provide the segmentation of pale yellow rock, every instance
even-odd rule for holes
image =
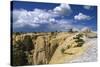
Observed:
[[[73,38],[74,37],[79,33],[74,34],[74,35],[67,38],[66,39],[61,46],[58,47],[53,56],[50,62],[48,63],[51,64],[57,64],[64,63],[66,60],[66,62],[71,60],[81,55],[85,52],[86,48],[86,46],[80,47],[75,47],[77,48],[72,47],[74,44],[75,45]],[[66,48],[66,46],[69,45],[71,44],[73,44],[71,45],[71,48],[67,49],[65,49],[65,52],[63,54],[61,51],[62,48]]]

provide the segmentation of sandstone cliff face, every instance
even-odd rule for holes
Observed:
[[[37,37],[36,41],[35,48],[33,56],[34,56],[33,59],[34,57],[33,61],[34,59],[34,64],[43,64],[44,63],[45,65],[46,61],[46,53],[45,55],[46,50],[45,52],[46,48],[45,50],[46,46],[45,48],[46,44],[45,40],[43,36],[39,36],[41,37]]]
[[[34,35],[30,34],[23,34],[17,35],[13,34],[13,43],[12,47],[16,46],[15,45],[15,43],[20,41],[21,44],[22,45],[17,48],[22,47],[20,50],[22,50],[26,57],[25,57],[27,60],[28,61],[24,64],[48,64],[54,53],[56,49],[61,42],[59,38],[56,38],[56,35],[51,33],[40,33],[36,34],[32,34]],[[19,58],[17,55],[17,58],[13,59],[15,60]],[[15,53],[19,53],[16,51],[12,52]],[[24,61],[18,61],[19,63]],[[16,48],[12,48],[14,49]],[[16,64],[17,66],[17,63]]]

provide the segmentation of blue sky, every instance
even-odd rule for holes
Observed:
[[[16,1],[12,1],[11,5],[12,7],[11,11],[12,15],[12,18],[13,32],[44,32],[61,31],[67,31],[72,28],[80,30],[85,28],[89,28],[94,31],[97,31],[97,8],[96,6],[86,5],[78,5],[62,3],[61,4],[59,3],[55,4],[57,3],[49,3],[33,2],[28,2]]]

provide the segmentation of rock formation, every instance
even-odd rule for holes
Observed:
[[[75,36],[77,35],[75,34],[79,34],[76,32],[71,33],[65,32],[53,32],[43,33],[37,32],[39,33],[24,33],[23,35],[23,33],[15,35],[17,34],[13,33],[13,37],[12,40],[13,38],[12,49],[12,56],[13,62],[12,60],[12,65],[16,66],[17,65],[33,65],[31,64],[35,65],[44,64],[49,64],[50,62],[50,61],[54,60],[53,57],[54,59],[57,54],[54,52],[58,52],[59,51],[60,53],[61,49],[58,47],[63,47],[65,50],[65,48],[67,49],[76,47],[74,46],[78,47],[76,46],[82,47],[77,44],[81,44],[79,42],[75,42],[75,41],[79,41],[81,40],[82,42],[82,39]],[[72,38],[75,37],[76,37],[76,38]],[[78,40],[76,39],[78,38]],[[62,54],[61,52],[60,54]],[[58,57],[57,59],[59,59]]]
[[[47,33],[49,34],[43,33],[39,33],[37,34],[38,33],[31,35],[33,34],[17,34],[19,35],[13,34],[13,41],[12,48],[15,49],[14,46],[17,46],[14,44],[20,41],[21,42],[21,46],[17,47],[18,48],[22,48],[19,50],[22,50],[24,54],[27,58],[24,59],[27,59],[27,62],[23,64],[26,64],[24,65],[29,64],[36,64],[34,65],[41,64],[48,64],[53,54],[58,46],[59,41],[58,43],[56,38],[55,40],[56,35],[55,37],[54,35],[56,34]],[[15,56],[18,57],[13,59],[17,61],[15,62],[20,62],[18,63],[15,63],[15,65],[20,65],[18,64],[22,62],[24,61],[18,61],[16,60],[21,58],[19,56]],[[14,51],[12,50],[13,53],[18,53],[20,52]],[[16,55],[11,56],[13,57]]]

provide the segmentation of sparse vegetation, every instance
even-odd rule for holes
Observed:
[[[62,55],[63,54],[64,54],[65,49],[63,47],[61,50]]]
[[[71,48],[71,45],[69,45],[65,48],[67,49]]]
[[[79,47],[83,46],[84,42],[83,38],[82,40],[83,34],[79,34],[77,35],[76,36],[76,37],[72,38],[76,40],[74,41],[78,44],[74,47]]]

